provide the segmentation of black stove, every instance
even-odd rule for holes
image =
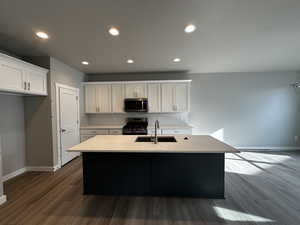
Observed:
[[[123,135],[147,135],[148,118],[127,118],[127,122],[125,126],[123,128]]]

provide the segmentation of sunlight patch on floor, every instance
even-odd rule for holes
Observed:
[[[259,216],[254,215],[252,214],[241,212],[235,210],[218,207],[214,206],[213,208],[218,216],[219,217],[225,220],[231,221],[248,222],[274,222],[274,220],[273,220]]]
[[[290,159],[290,156],[284,155],[264,153],[242,152],[243,153],[235,154],[226,154],[225,159],[226,159],[225,163],[226,163],[225,171],[230,173],[234,173],[246,175],[257,175],[264,171],[273,167],[280,163],[282,163]],[[238,170],[235,168],[239,168]]]

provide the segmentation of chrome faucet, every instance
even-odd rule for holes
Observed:
[[[158,143],[157,132],[157,131],[160,127],[159,121],[157,119],[155,122],[155,134],[154,143],[157,144]]]

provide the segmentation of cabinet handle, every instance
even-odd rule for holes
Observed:
[[[24,82],[24,90],[27,90],[27,82]]]
[[[28,89],[30,92],[30,82],[28,82]]]

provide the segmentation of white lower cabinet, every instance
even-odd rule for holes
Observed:
[[[165,135],[191,135],[192,133],[192,129],[162,129],[162,134]]]
[[[122,135],[122,129],[112,129],[106,128],[108,129],[81,129],[80,132],[80,141],[82,142],[87,140],[97,135]]]
[[[186,129],[158,129],[157,132],[158,135],[191,135],[192,133],[192,129],[188,128]],[[155,133],[155,129],[151,128],[147,130],[149,135],[154,135]]]
[[[110,135],[122,135],[122,129],[110,129],[109,132]]]

